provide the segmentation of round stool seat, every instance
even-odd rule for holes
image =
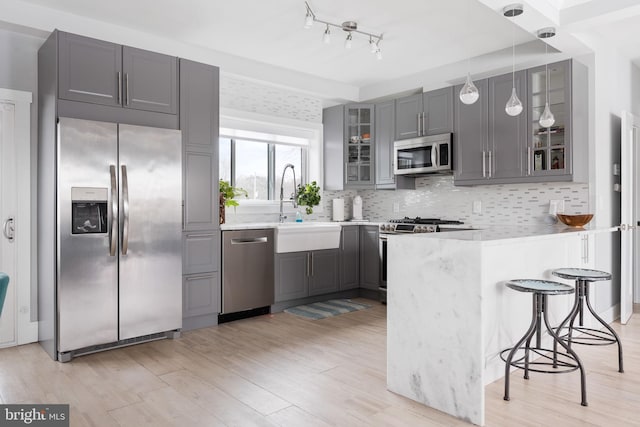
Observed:
[[[548,295],[570,294],[574,292],[574,287],[561,283],[547,280],[535,279],[515,279],[507,282],[505,286],[521,292],[529,292]]]
[[[612,276],[611,274],[603,271],[589,269],[575,268],[560,268],[551,272],[555,276],[560,277],[565,279],[576,280],[597,281],[610,280]]]

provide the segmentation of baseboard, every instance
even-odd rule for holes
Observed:
[[[620,304],[618,303],[603,312],[598,314],[605,322],[609,324],[616,320],[620,318]]]
[[[213,313],[215,314],[210,314],[185,318],[183,318],[182,325],[182,331],[186,331],[208,327],[212,326],[216,326],[218,323],[218,313]]]

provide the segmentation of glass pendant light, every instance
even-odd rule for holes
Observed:
[[[515,85],[515,25],[512,29],[512,77],[513,83],[511,96],[505,106],[505,112],[510,116],[518,116],[523,110],[523,105],[517,95]],[[504,15],[510,17],[515,17],[522,13],[522,5],[512,5],[506,7],[503,11]]]
[[[548,59],[545,65],[545,83],[546,81],[545,100],[546,100],[545,105],[544,111],[540,117],[539,122],[540,126],[544,128],[548,128],[552,126],[555,122],[555,118],[553,114],[550,109],[549,102],[549,80],[550,78],[548,70]],[[555,36],[555,28],[546,28],[538,31],[538,38],[547,38]],[[549,56],[548,55],[548,44],[545,43],[545,57]]]
[[[467,105],[470,105],[476,102],[479,98],[479,92],[477,88],[471,79],[470,73],[468,73],[466,81],[459,93],[459,97],[462,102]]]

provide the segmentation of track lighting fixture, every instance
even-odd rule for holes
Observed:
[[[308,29],[312,27],[314,22],[318,22],[325,25],[325,30],[323,36],[323,43],[330,44],[330,27],[339,28],[348,33],[344,44],[345,49],[350,49],[352,46],[354,33],[363,35],[369,37],[369,45],[371,53],[375,55],[378,60],[382,59],[382,53],[380,47],[380,43],[383,38],[383,34],[374,34],[359,30],[357,22],[353,21],[346,21],[341,24],[337,24],[322,20],[317,17],[309,5],[305,0],[306,12],[304,24],[304,28]]]

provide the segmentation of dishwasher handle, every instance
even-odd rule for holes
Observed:
[[[246,238],[233,238],[231,239],[231,243],[232,245],[243,244],[249,244],[264,243],[268,242],[268,237],[264,236],[266,237]]]

